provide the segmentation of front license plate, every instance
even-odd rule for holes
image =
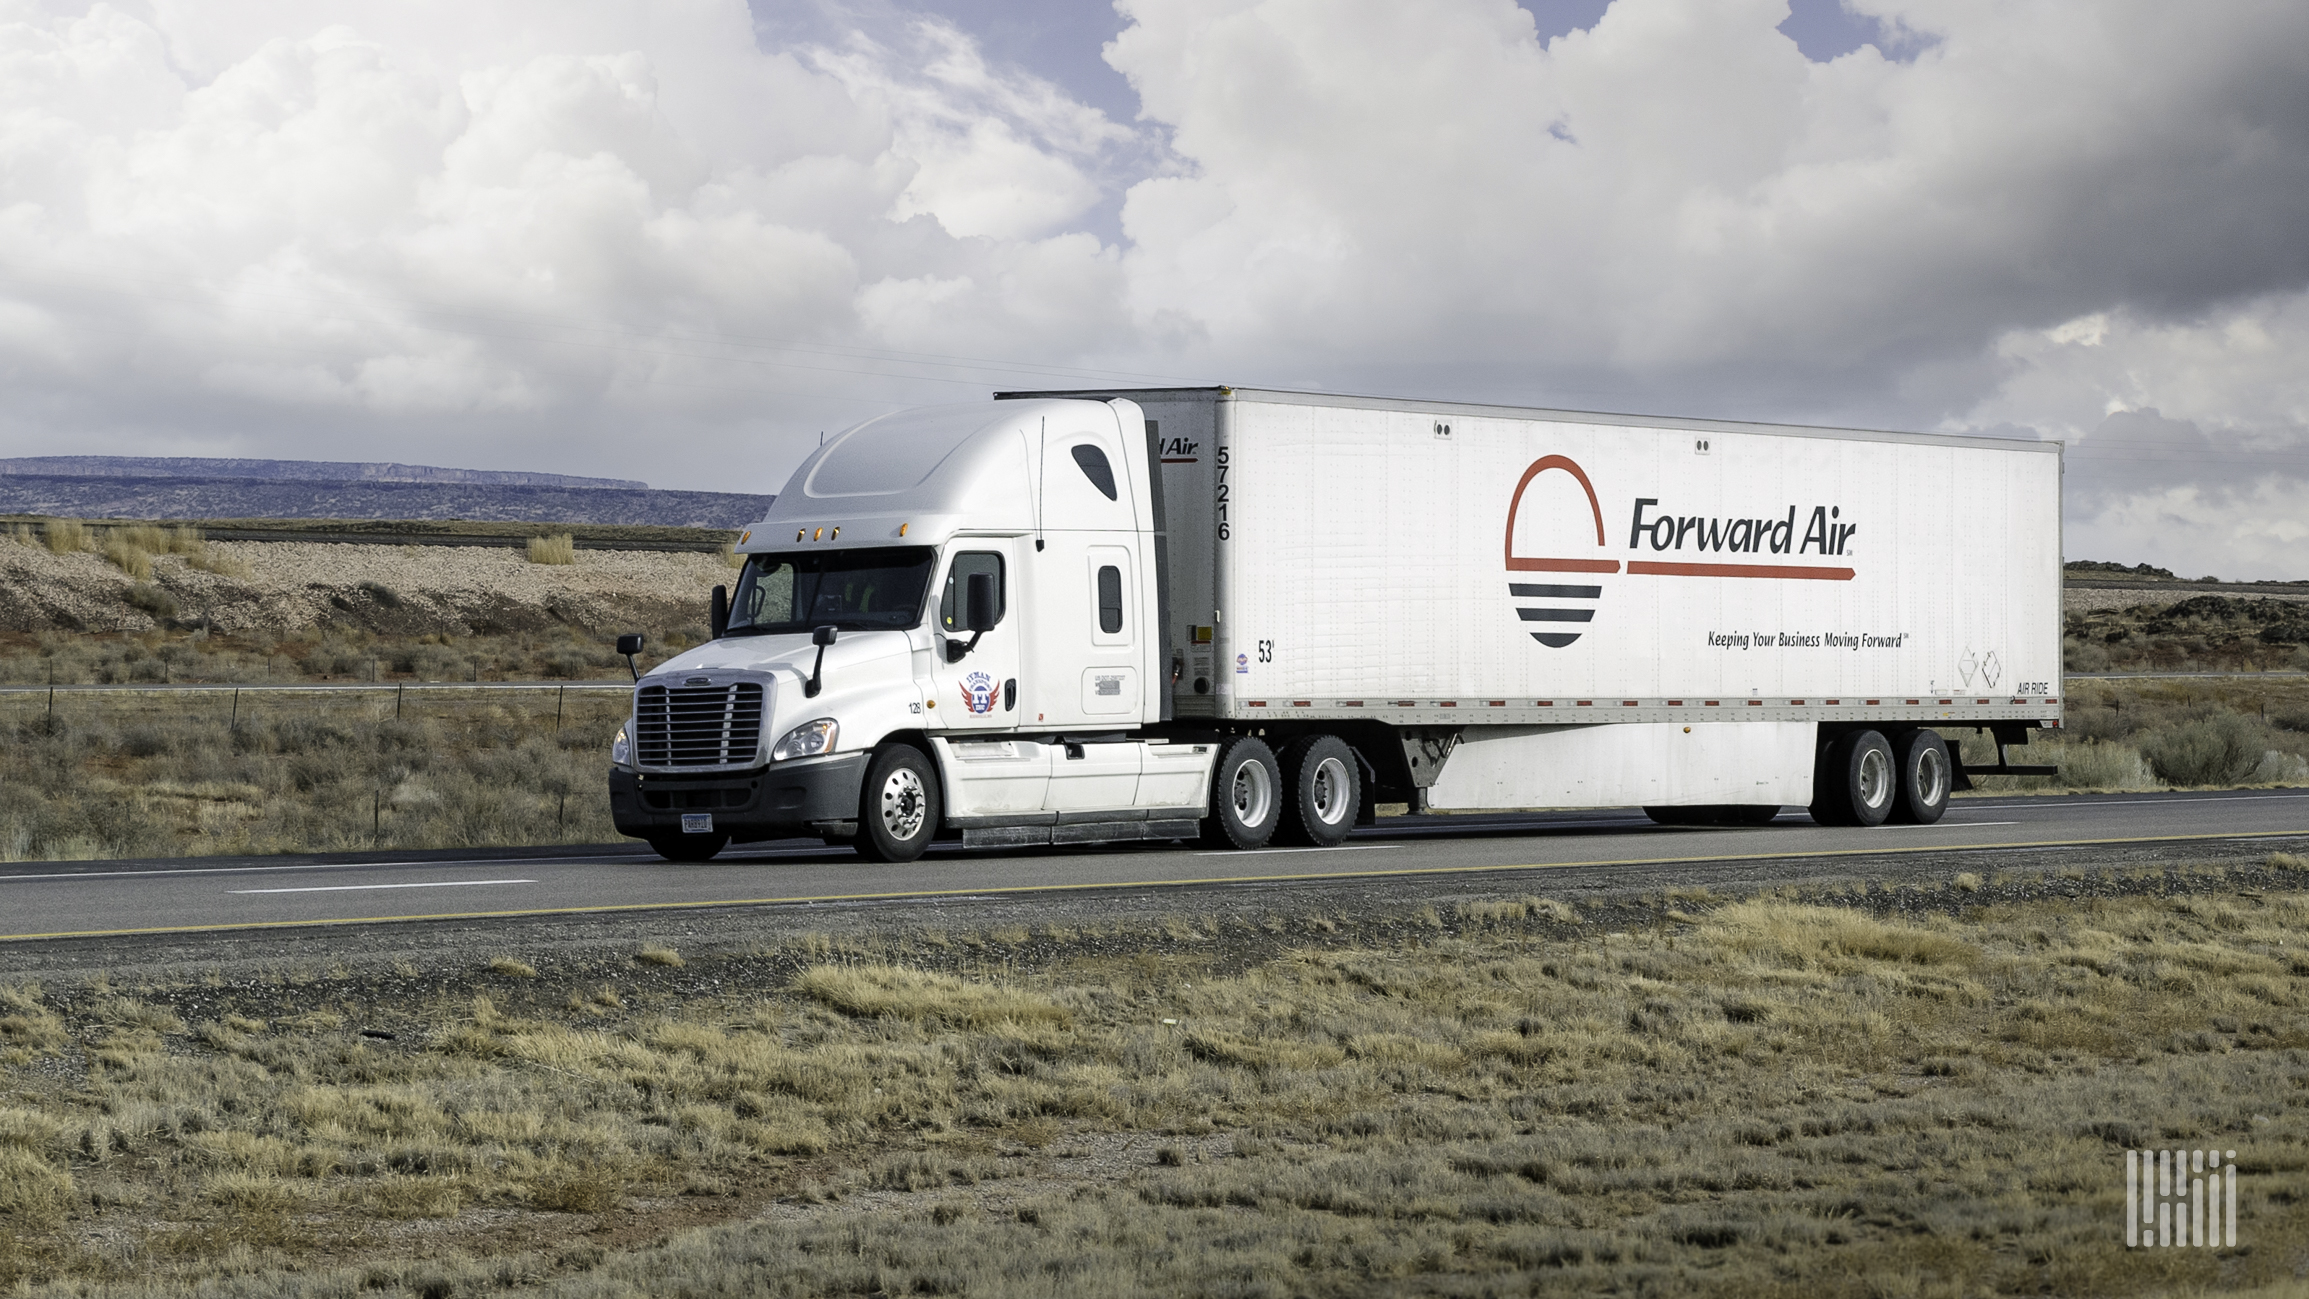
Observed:
[[[713,832],[713,819],[711,813],[684,813],[681,817],[681,831],[686,834],[709,834]]]

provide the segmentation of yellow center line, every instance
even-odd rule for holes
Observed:
[[[629,903],[490,911],[208,924],[0,935],[0,942],[206,932],[632,912],[1039,893],[1209,886],[1214,885],[1445,875],[1467,875],[1588,868],[1875,856],[2034,848],[2300,837],[2309,836],[2309,829],[1967,844],[1928,844],[1912,846],[1514,864],[1401,868],[1060,884],[1040,884],[647,903]]]

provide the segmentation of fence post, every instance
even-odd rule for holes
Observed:
[[[231,719],[228,725],[228,733],[237,732],[237,707],[239,690],[236,685],[232,697],[232,712]]]
[[[562,731],[566,694],[566,685],[557,688],[557,703],[556,730],[557,734]]]

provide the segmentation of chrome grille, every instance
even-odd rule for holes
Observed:
[[[764,690],[758,681],[715,685],[675,686],[645,685],[637,691],[635,748],[638,764],[645,767],[708,767],[751,763],[757,755],[763,722]]]

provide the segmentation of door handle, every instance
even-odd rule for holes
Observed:
[[[1003,689],[1004,708],[1005,712],[1015,710],[1017,694],[1017,680],[1013,678],[1005,681]]]

